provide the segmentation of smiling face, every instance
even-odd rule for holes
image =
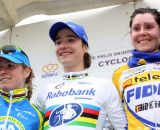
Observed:
[[[56,54],[59,61],[63,66],[64,67],[64,71],[67,72],[81,71],[84,70],[84,62],[83,64],[84,53],[87,52],[88,47],[87,46],[83,44],[82,39],[81,39],[75,35],[72,31],[66,28],[61,30],[57,33],[56,42],[55,40],[56,50]]]
[[[136,50],[144,52],[153,52],[157,50],[158,50],[159,46],[160,38],[160,28],[156,21],[155,22],[155,17],[150,13],[146,13],[142,14],[138,14],[134,17],[133,22],[131,26],[131,37],[133,45],[134,46]]]
[[[6,91],[15,89],[16,88],[23,88],[24,86],[25,81],[27,77],[28,77],[31,72],[31,69],[27,67],[24,67],[21,65],[16,64],[7,60],[3,58],[0,58],[0,88]]]

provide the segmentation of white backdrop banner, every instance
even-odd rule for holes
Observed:
[[[110,50],[98,51],[93,51],[92,54],[92,64],[90,69],[90,73],[93,75],[100,77],[105,77],[110,79],[112,78],[112,74],[114,70],[127,63],[130,58],[132,49],[131,50],[131,46],[130,48],[125,47],[125,48],[114,49]]]

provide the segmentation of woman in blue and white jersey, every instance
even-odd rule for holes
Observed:
[[[57,22],[51,27],[49,32],[50,38],[54,41],[56,50],[56,54],[59,61],[62,65],[65,72],[62,80],[56,83],[51,84],[45,87],[39,94],[35,102],[36,106],[44,113],[44,124],[43,129],[46,130],[101,130],[106,126],[107,126],[106,121],[107,117],[115,130],[125,130],[127,127],[127,123],[125,114],[123,110],[119,96],[117,91],[112,82],[106,79],[102,79],[90,77],[85,69],[89,68],[91,63],[91,58],[88,52],[88,38],[83,27],[74,23],[70,22],[65,23],[63,22]],[[108,130],[109,128],[104,128]]]

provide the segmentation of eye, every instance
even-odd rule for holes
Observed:
[[[69,38],[68,40],[67,38],[67,43],[72,43],[76,41],[76,39],[74,38]]]
[[[132,27],[134,28],[132,30],[136,32],[140,31],[141,27],[140,29],[140,26],[136,25]]]
[[[149,30],[153,28],[154,28],[154,26],[150,24],[146,24],[145,27],[148,31]]]
[[[56,40],[55,43],[55,45],[60,45],[61,43],[61,41],[60,40]]]
[[[9,69],[15,69],[16,67],[16,65],[11,63],[9,63],[9,65],[8,63],[6,67]]]

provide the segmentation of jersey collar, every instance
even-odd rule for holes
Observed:
[[[8,100],[10,97],[11,96],[14,98],[12,99],[18,100],[16,99],[20,100],[26,98],[28,90],[25,88],[21,88],[19,89],[15,89],[10,91],[7,92],[2,90],[1,88],[0,90],[0,94],[4,99]],[[11,92],[11,91],[12,91],[12,95]]]
[[[69,72],[64,74],[63,76],[63,80],[74,80],[81,79],[88,76],[88,73],[85,71],[82,71],[78,72]]]

